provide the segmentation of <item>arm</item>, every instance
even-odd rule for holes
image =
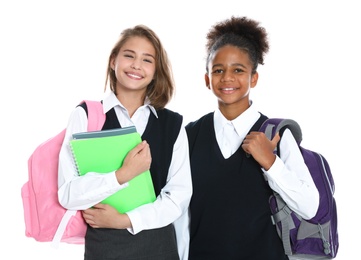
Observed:
[[[293,210],[304,218],[309,219],[313,217],[316,213],[319,205],[319,194],[311,175],[304,161],[297,144],[290,131],[287,129],[283,134],[280,144],[281,158],[277,157],[271,168],[267,171],[264,170],[265,175],[267,176],[270,187],[278,193],[292,210]]]
[[[192,193],[192,187],[190,169],[189,154],[187,136],[183,125],[180,132],[173,149],[172,161],[168,173],[167,182],[154,203],[144,205],[134,210],[127,213],[132,223],[133,229],[129,231],[134,234],[135,234],[143,230],[162,227],[172,223],[187,211]]]
[[[123,229],[127,228],[130,233],[136,234],[143,230],[158,228],[163,227],[171,223],[174,223],[180,259],[188,259],[189,239],[189,216],[188,208],[192,193],[192,188],[189,157],[188,142],[186,133],[183,126],[173,148],[172,161],[168,172],[167,183],[161,191],[155,202],[141,206],[125,214],[120,214],[113,208],[104,204],[98,204],[93,208],[85,210],[83,215],[87,223],[96,228],[112,228]]]
[[[187,213],[188,207],[192,193],[192,188],[190,170],[189,154],[187,136],[183,126],[173,148],[172,161],[169,170],[166,184],[161,191],[155,202],[141,206],[125,214],[119,214],[115,211],[109,209],[105,213],[106,207],[100,207],[104,210],[98,213],[92,209],[86,210],[84,216],[89,224],[97,223],[93,227],[123,228],[127,228],[131,234],[136,234],[143,230],[158,228],[163,227],[173,222],[182,216],[183,219],[179,226],[186,226],[184,220],[188,221],[188,217],[184,217]],[[122,215],[127,215],[132,224],[129,225],[128,220]]]
[[[63,144],[62,145],[59,156],[58,187],[58,195],[60,204],[67,209],[80,210],[89,208],[98,203],[110,195],[124,187],[126,187],[127,183],[120,185],[117,179],[115,172],[111,172],[108,174],[89,173],[84,176],[78,177],[69,145],[72,134],[74,133],[87,131],[87,116],[84,109],[81,107],[77,107],[72,113],[69,120]]]
[[[292,210],[306,219],[310,219],[316,214],[319,203],[319,196],[318,191],[314,183],[311,175],[306,165],[296,142],[290,130],[286,129],[281,140],[277,134],[272,141],[268,140],[264,133],[258,132],[251,132],[244,141],[242,146],[245,151],[253,156],[253,157],[261,166],[271,188],[278,193]],[[279,157],[273,154],[273,150],[280,140],[280,146],[281,156]]]

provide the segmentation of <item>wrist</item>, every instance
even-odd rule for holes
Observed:
[[[117,229],[125,229],[133,227],[131,225],[131,224],[130,220],[127,214],[123,213],[125,214],[119,213],[119,217],[117,218],[118,220],[116,225]]]
[[[115,173],[118,183],[121,185],[127,182],[128,182],[128,180],[126,176],[126,172],[127,172],[126,168],[122,166],[122,167],[115,171]]]
[[[274,163],[276,159],[276,155],[272,154],[272,157],[267,158],[267,160],[265,160],[265,161],[262,165],[263,169],[267,171],[271,168]]]

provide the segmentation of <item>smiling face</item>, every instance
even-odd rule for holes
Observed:
[[[118,55],[111,61],[111,67],[115,72],[117,83],[116,82],[117,93],[125,94],[127,92],[131,92],[144,94],[148,85],[153,80],[156,68],[156,61],[155,63],[156,52],[154,47],[148,39],[141,37],[130,37],[120,49]]]
[[[208,66],[209,71],[205,76],[206,85],[214,94],[218,99],[218,107],[225,116],[231,111],[235,118],[249,107],[249,97],[250,89],[256,86],[258,78],[258,73],[252,74],[252,64],[247,53],[232,45],[227,45],[222,47],[213,53],[209,60]]]

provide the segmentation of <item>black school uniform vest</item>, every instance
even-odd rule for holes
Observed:
[[[265,180],[260,166],[251,156],[247,156],[241,147],[228,159],[224,158],[218,145],[214,130],[213,113],[209,113],[195,122],[188,124],[186,128],[189,141],[191,167],[193,186],[193,193],[190,205],[191,219],[189,260],[272,260],[280,260],[289,259],[285,256],[282,243],[271,220],[271,214],[268,200],[272,192]],[[256,131],[266,118],[263,114],[250,131]]]
[[[95,229],[88,226],[85,238],[85,260],[142,260],[179,260],[174,228],[171,224],[163,228],[142,231],[135,235],[130,234],[127,230],[109,229]],[[155,190],[156,196],[158,196],[162,188],[165,186],[169,168],[172,159],[173,147],[179,133],[183,118],[180,114],[167,109],[157,110],[158,118],[151,113],[145,130],[142,136],[142,140],[147,140],[151,149],[152,161],[150,170]],[[115,113],[114,108],[106,113],[106,119],[102,130],[118,128],[121,127]],[[82,106],[87,112],[86,107]]]

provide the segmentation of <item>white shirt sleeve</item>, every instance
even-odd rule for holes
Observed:
[[[174,145],[172,159],[168,173],[167,182],[156,199],[154,203],[143,205],[127,213],[131,220],[133,228],[130,233],[135,234],[143,230],[157,228],[165,226],[173,222],[186,212],[188,209],[192,193],[192,187],[190,169],[189,155],[187,135],[186,136],[185,128],[182,126],[178,137]]]
[[[271,168],[267,171],[263,170],[268,180],[270,187],[279,194],[290,208],[305,219],[309,219],[316,215],[319,204],[319,194],[311,175],[303,159],[302,155],[294,138],[290,130],[286,129],[280,141],[280,158],[277,156],[275,161]]]
[[[192,193],[192,186],[187,135],[183,124],[173,148],[173,153],[166,184],[161,191],[155,202],[141,206],[127,213],[132,223],[132,229],[127,230],[132,234],[136,234],[143,230],[158,228],[174,223],[177,239],[179,254],[182,260],[188,259],[189,237],[189,225],[188,208]],[[87,131],[87,117],[83,108],[77,107],[70,117],[64,141],[59,156],[58,193],[60,204],[67,209],[78,210],[86,209],[101,201],[115,192],[127,186],[127,184],[119,185],[115,176],[115,172],[111,172],[107,174],[88,173],[83,176],[78,176],[74,164],[69,145],[72,133]]]
[[[73,210],[82,210],[87,209],[106,198],[117,191],[127,186],[127,184],[120,185],[117,180],[115,175],[115,171],[107,174],[89,173],[83,176],[79,176],[76,169],[69,144],[72,134],[75,133],[87,131],[87,116],[85,110],[81,107],[77,107],[70,116],[64,140],[59,155],[58,178],[58,196],[60,204],[65,208]]]
[[[133,228],[128,230],[131,234],[136,234],[143,230],[158,228],[174,223],[180,259],[184,260],[188,259],[189,241],[189,223],[188,208],[192,193],[192,187],[187,136],[184,127],[182,127],[173,149],[172,161],[169,170],[166,184],[161,191],[155,202],[141,206],[131,211],[126,213],[130,218]]]

